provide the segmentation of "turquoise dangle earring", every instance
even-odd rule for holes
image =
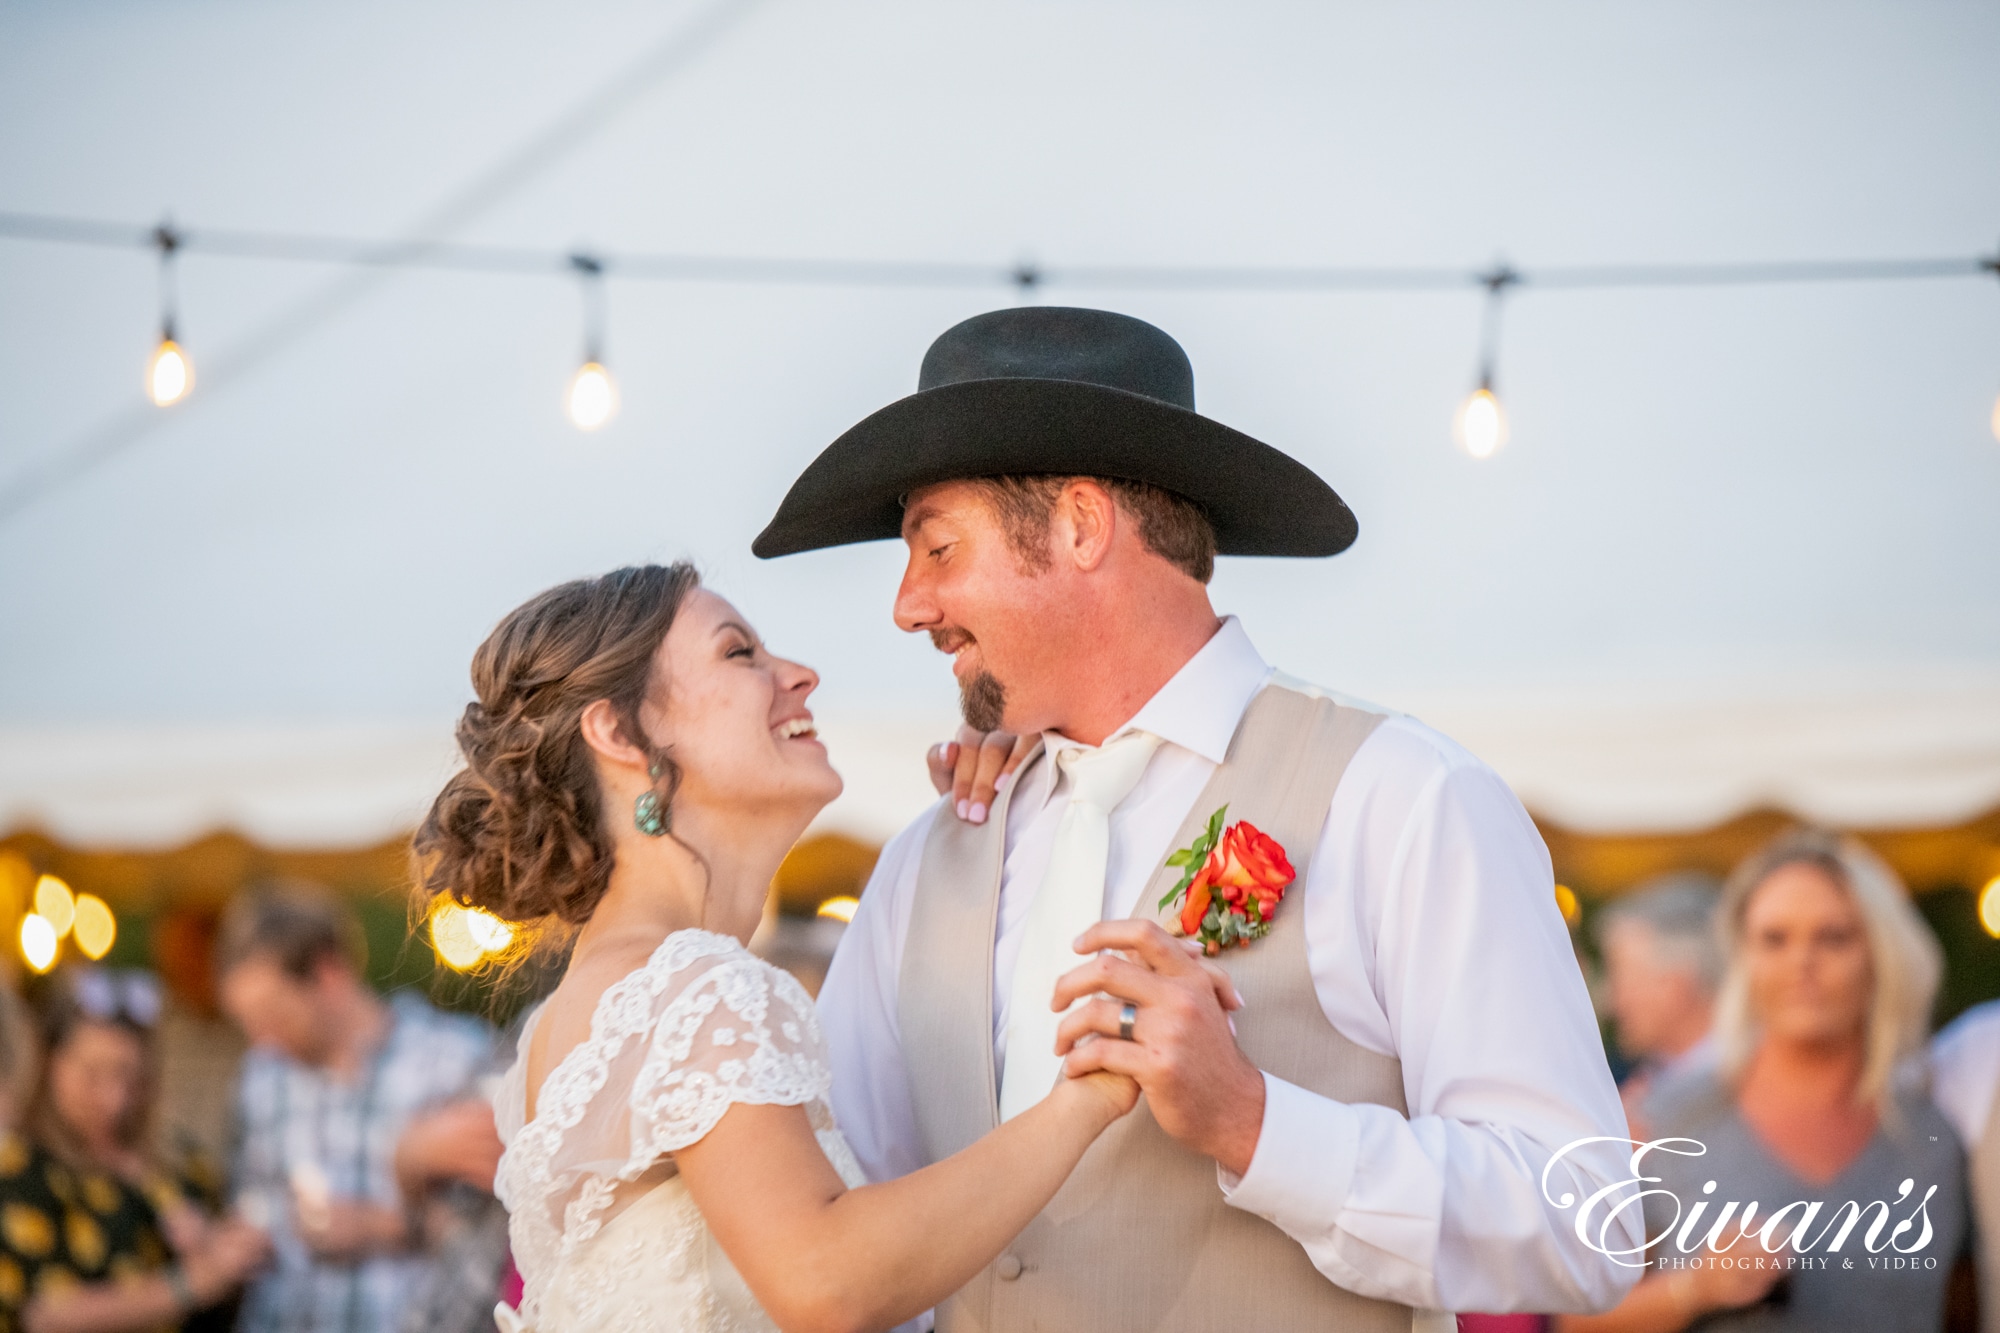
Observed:
[[[650,837],[665,836],[671,830],[671,815],[669,807],[663,804],[657,791],[649,789],[637,798],[634,805],[634,825],[638,832]],[[649,775],[657,780],[661,776],[662,766],[656,761],[649,769]]]

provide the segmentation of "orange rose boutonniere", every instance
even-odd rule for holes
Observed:
[[[1179,935],[1200,941],[1209,956],[1266,935],[1279,903],[1296,876],[1282,846],[1246,820],[1224,828],[1226,805],[1213,813],[1203,834],[1168,857],[1166,864],[1184,869],[1179,884],[1160,900],[1159,907],[1179,906],[1172,928]]]

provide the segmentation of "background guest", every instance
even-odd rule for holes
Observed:
[[[277,1252],[277,1266],[252,1286],[241,1326],[252,1333],[339,1328],[360,1333],[391,1333],[434,1273],[397,1181],[394,1155],[415,1114],[464,1093],[490,1052],[490,1032],[476,1020],[440,1012],[409,992],[384,1001],[363,980],[365,955],[358,924],[343,903],[317,891],[297,886],[267,889],[240,898],[223,917],[216,966],[224,1010],[241,1026],[253,1047],[243,1063],[238,1104],[240,1141],[233,1184],[243,1208],[269,1218]]]
[[[38,1071],[39,1053],[33,1018],[14,987],[14,979],[9,968],[0,978],[0,1134],[14,1129],[32,1096]]]
[[[221,1013],[216,994],[213,962],[221,909],[213,905],[183,904],[170,910],[152,924],[150,947],[155,969],[165,987],[164,1003],[154,1034],[159,1080],[154,1136],[160,1159],[210,1199],[219,1201],[224,1193],[228,1160],[234,1137],[234,1095],[245,1044],[241,1033]]]
[[[482,1091],[417,1114],[406,1128],[395,1152],[395,1167],[400,1190],[410,1205],[433,1263],[431,1277],[402,1316],[403,1333],[490,1333],[510,1254],[507,1213],[492,1193],[502,1150],[489,1093]]]
[[[2000,1090],[2000,1000],[1971,1007],[1938,1035],[1932,1047],[1933,1093],[1940,1110],[1951,1121],[1968,1153],[1968,1177],[1975,1226],[1981,1327],[1988,1333],[2000,1333],[2000,1114],[1996,1114],[1996,1090]]]
[[[1717,1003],[1717,1064],[1701,1096],[1690,1096],[1655,1131],[1705,1143],[1705,1156],[1654,1155],[1647,1162],[1685,1209],[1704,1197],[1704,1183],[1716,1180],[1715,1202],[1758,1200],[1766,1215],[1796,1200],[1824,1200],[1822,1228],[1844,1201],[1898,1200],[1904,1180],[1916,1182],[1899,1220],[1935,1185],[1926,1209],[1936,1234],[1920,1254],[1939,1263],[1884,1271],[1860,1262],[1790,1271],[1707,1265],[1651,1273],[1609,1315],[1559,1318],[1564,1333],[1655,1333],[1686,1328],[1813,1331],[1940,1328],[1950,1275],[1967,1235],[1962,1153],[1950,1126],[1921,1090],[1920,1053],[1940,971],[1940,952],[1890,867],[1857,842],[1814,829],[1787,835],[1746,862],[1731,878],[1718,911],[1728,965]],[[1663,1211],[1648,1218],[1651,1236],[1672,1225],[1673,1203],[1655,1196]],[[1730,1257],[1765,1254],[1754,1232],[1725,1252]],[[1857,1231],[1843,1256],[1865,1258]],[[1663,1243],[1653,1256],[1680,1255]]]
[[[1648,881],[1608,906],[1598,917],[1594,928],[1605,970],[1606,994],[1620,1052],[1632,1065],[1619,1086],[1634,1138],[1650,1138],[1645,1104],[1656,1092],[1665,1097],[1712,1058],[1711,1028],[1715,995],[1722,978],[1723,960],[1715,929],[1715,913],[1721,886],[1713,877],[1693,872],[1679,872]]]
[[[223,1301],[265,1260],[269,1248],[263,1233],[241,1222],[212,1222],[196,1209],[148,1153],[152,1056],[150,1031],[160,1005],[157,987],[146,974],[90,970],[53,980],[42,998],[39,1033],[47,1057],[20,1131],[0,1140],[0,1327],[35,1333],[112,1333],[177,1325],[197,1310]]]

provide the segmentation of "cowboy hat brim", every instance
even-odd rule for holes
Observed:
[[[1270,446],[1199,414],[1141,394],[1079,381],[1042,378],[988,378],[947,384],[910,395],[870,415],[829,445],[799,477],[752,548],[757,557],[770,558],[833,546],[901,537],[904,498],[915,489],[945,481],[1014,474],[1095,476],[1150,483],[1199,504],[1215,528],[1219,555],[1322,557],[1343,552],[1357,537],[1357,520],[1339,496],[1309,468]]]

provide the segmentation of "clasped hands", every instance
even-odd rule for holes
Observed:
[[[1095,955],[1059,979],[1050,1006],[1058,1012],[1071,1009],[1058,1028],[1057,1049],[1071,1078],[1102,1071],[1131,1077],[1139,1086],[1157,1123],[1173,1138],[1239,1177],[1247,1171],[1261,1131],[1265,1096],[1264,1076],[1237,1046],[1228,1014],[1243,1004],[1227,973],[1204,957],[1194,943],[1176,938],[1151,921],[1136,920],[1102,921],[1082,934],[1074,945],[1079,955]],[[933,748],[928,757],[933,784],[968,822],[983,823],[995,797],[1031,748],[1032,739],[962,728],[956,741]],[[1134,1008],[1130,1040],[1120,1037],[1127,1003]]]
[[[1237,1046],[1229,1014],[1244,1003],[1227,974],[1187,942],[1171,936],[1154,922],[1133,919],[1101,922],[1089,928],[1075,943],[1078,953],[1096,955],[1058,980],[1050,1005],[1058,1012],[1069,1010],[1059,1026],[1056,1047],[1071,1078],[1101,1071],[1130,1076],[1145,1094],[1151,1114],[1169,1136],[1239,1176],[1247,1171],[1261,1131],[1265,1094],[1263,1075]],[[1133,1008],[1129,1040],[1121,1036],[1127,1004]]]

